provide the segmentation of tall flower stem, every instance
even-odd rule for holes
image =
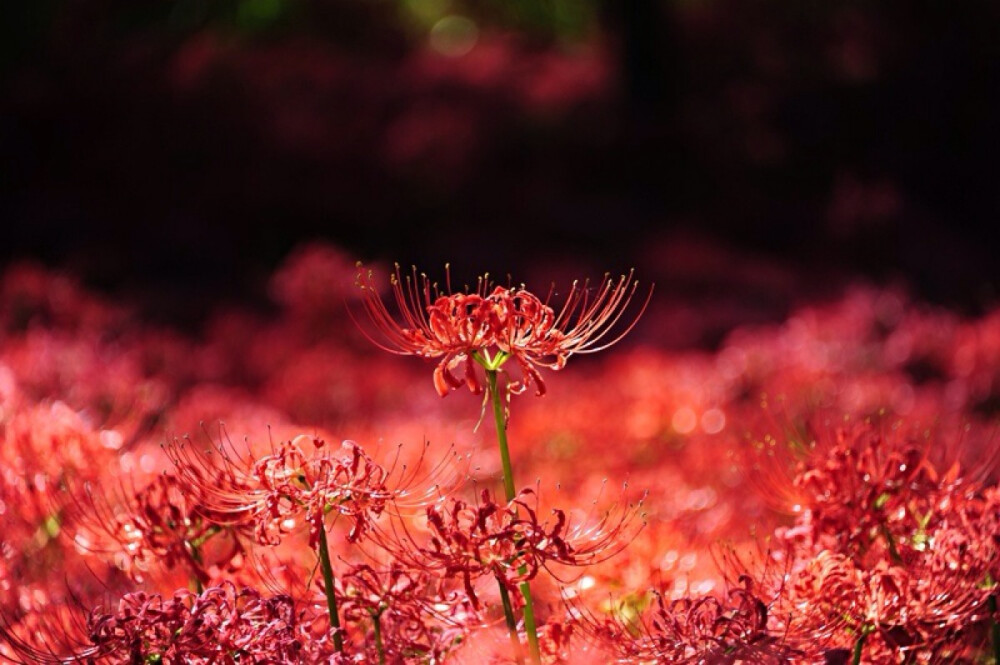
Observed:
[[[191,559],[196,565],[201,566],[203,563],[203,558],[201,554],[200,547],[196,544],[189,542],[188,543]],[[202,581],[195,573],[190,576],[190,584],[193,591],[199,595],[203,593],[204,589]]]
[[[501,397],[498,387],[497,369],[486,369],[486,373],[494,415],[503,471],[503,484],[507,502],[513,501],[516,495],[508,444],[506,420]],[[529,583],[525,581],[520,584],[519,588],[524,600],[524,623],[529,645],[529,649],[532,662],[536,664],[541,662],[536,623],[535,619],[532,596]],[[522,575],[526,573],[526,567],[521,566],[517,572]],[[502,360],[497,358],[493,360]]]
[[[186,543],[193,563],[200,567],[204,564],[201,548],[204,544],[221,531],[221,527],[215,526],[207,528],[206,532],[199,537]],[[192,574],[191,578],[191,584],[195,592],[200,594],[204,591],[204,587],[200,577],[196,574]]]
[[[373,624],[374,639],[378,658],[379,665],[385,665],[386,661],[381,626],[381,612],[372,614]]]
[[[503,483],[506,499],[509,503],[515,498],[516,494],[508,443],[506,425],[506,419],[503,408],[501,396],[497,388],[498,381],[496,370],[487,370],[486,374],[492,403],[501,458],[503,474]]]
[[[334,647],[338,653],[344,653],[343,639],[336,601],[334,576],[327,543],[327,537],[324,523],[320,520],[319,533],[319,555],[322,574],[324,582],[325,592],[330,619],[333,630]]]
[[[523,665],[524,661],[522,652],[522,648],[518,634],[517,623],[512,606],[509,593],[502,580],[498,577],[497,579],[505,620],[509,633],[515,659],[518,665]]]
[[[865,641],[866,635],[863,635],[857,639],[854,646],[852,660],[852,665],[858,665],[860,664],[863,651],[863,646]]]
[[[537,630],[533,607],[532,596],[529,583],[526,581],[520,584],[519,588],[524,599],[525,604],[524,609],[524,622],[529,644],[529,649],[532,661],[536,665],[541,664],[540,649],[537,634]],[[526,573],[526,568],[522,565],[519,569],[520,574]]]
[[[870,625],[866,625],[861,628],[861,631],[855,643],[852,656],[852,665],[860,665],[863,652],[864,644],[868,636],[874,630]]]
[[[991,626],[990,630],[994,662],[1000,665],[1000,624],[995,617],[991,622]],[[998,616],[997,615],[998,604],[996,592],[988,598],[988,607],[994,617]]]

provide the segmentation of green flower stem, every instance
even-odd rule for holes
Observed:
[[[503,482],[506,499],[509,502],[515,499],[516,494],[507,438],[506,423],[502,402],[497,386],[497,370],[488,370],[486,373],[489,385],[490,396],[491,396],[503,471]]]
[[[200,566],[204,563],[201,551],[201,547],[214,536],[222,531],[221,527],[213,525],[206,530],[204,534],[193,540],[187,542],[192,561],[197,565]],[[200,594],[204,591],[204,587],[197,575],[192,575],[190,579],[191,586],[196,593]]]
[[[331,624],[334,630],[333,636],[335,649],[342,654],[344,650],[343,640],[335,595],[335,584],[333,571],[328,548],[325,524],[320,520],[319,533],[319,555]]]
[[[498,576],[497,580],[506,623],[508,629],[515,659],[518,665],[523,665],[524,661],[521,645],[518,634],[516,617],[514,615],[509,593],[502,580]]]
[[[189,541],[188,544],[192,561],[199,566],[202,565],[203,561],[199,545]],[[200,579],[197,575],[192,573],[190,577],[190,584],[194,592],[200,595],[204,592],[204,587]]]
[[[859,665],[861,661],[861,658],[863,650],[863,645],[866,637],[867,636],[863,635],[856,640],[853,651],[852,665]]]
[[[199,537],[189,542],[193,549],[199,548],[214,536],[222,531],[222,527],[216,525],[212,525]]]
[[[486,373],[494,415],[503,471],[503,483],[507,502],[513,501],[516,495],[507,437],[506,419],[503,408],[502,399],[498,388],[497,369],[487,369]],[[520,584],[519,588],[524,600],[524,622],[528,640],[531,659],[536,665],[541,662],[536,622],[533,607],[533,601],[529,583],[525,581]],[[524,575],[527,571],[526,567],[522,565],[518,570],[519,575]],[[505,591],[501,583],[501,591]]]
[[[864,626],[854,645],[852,661],[852,665],[860,665],[863,651],[863,647],[867,637],[873,630],[873,628],[869,626]]]
[[[385,654],[380,619],[381,613],[372,614],[375,645],[378,656],[379,665],[385,665]]]
[[[524,609],[524,622],[527,635],[532,662],[537,665],[541,663],[540,650],[537,634],[536,622],[533,609],[533,601],[529,583],[525,581],[518,585],[525,602]],[[524,575],[527,571],[526,567],[522,565],[519,569],[519,574]]]
[[[882,533],[886,540],[889,550],[890,556],[893,562],[898,564],[902,564],[903,560],[896,546],[895,541],[886,523],[881,523],[881,529]]]
[[[1000,623],[994,618],[991,622],[991,627],[990,629],[993,652],[994,663],[1000,665]],[[988,608],[995,617],[997,612],[998,606],[997,595],[995,593],[988,598]]]

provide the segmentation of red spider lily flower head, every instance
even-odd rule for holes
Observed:
[[[339,603],[346,623],[356,626],[378,623],[387,662],[405,663],[419,657],[422,662],[441,662],[452,649],[466,637],[471,627],[481,624],[481,619],[471,608],[471,603],[460,594],[447,590],[448,579],[394,560],[383,570],[367,564],[354,564],[342,577]],[[378,656],[369,639],[359,650],[367,651],[371,662],[377,662]]]
[[[823,628],[847,647],[856,638],[858,625],[867,626],[873,632],[866,648],[895,652],[902,648],[914,656],[914,662],[922,662],[920,657],[978,644],[991,617],[990,598],[997,590],[994,574],[1000,554],[997,536],[1000,513],[989,491],[981,497],[969,497],[954,493],[936,504],[924,517],[927,526],[905,538],[897,538],[894,554],[869,565],[861,565],[849,556],[824,550],[812,557],[799,554],[804,563],[790,575],[789,597],[783,600],[795,614],[800,630],[814,636]]]
[[[940,437],[898,426],[886,426],[874,419],[860,422],[849,421],[836,427],[807,432],[807,443],[792,455],[794,467],[790,478],[773,471],[781,455],[767,456],[766,451],[776,447],[760,443],[762,476],[771,472],[773,493],[792,506],[797,518],[793,527],[777,530],[780,539],[810,551],[825,549],[840,552],[867,566],[884,558],[898,564],[909,560],[910,555],[923,557],[929,535],[940,526],[947,525],[972,497],[984,491],[975,469],[967,469],[957,462],[963,443],[941,445]],[[994,465],[995,452],[987,449],[984,467]]]
[[[73,534],[73,543],[79,551],[110,556],[120,568],[138,582],[145,582],[145,573],[161,565],[167,569],[178,567],[185,569],[202,584],[208,584],[211,578],[210,570],[217,567],[221,571],[234,572],[242,566],[244,555],[243,545],[230,528],[209,522],[197,501],[185,492],[186,486],[173,475],[161,474],[141,490],[128,490],[123,486],[120,493],[108,493],[92,484],[85,485],[82,497],[69,503],[66,509],[66,530]],[[211,555],[206,556],[206,544]]]
[[[477,504],[451,497],[441,504],[426,508],[428,537],[422,542],[405,527],[397,543],[383,542],[384,546],[414,569],[436,572],[462,581],[465,593],[475,610],[480,608],[473,582],[484,576],[494,577],[511,591],[515,591],[520,583],[532,579],[544,568],[553,578],[561,567],[585,567],[606,561],[625,549],[643,527],[641,509],[642,503],[614,506],[593,522],[577,524],[562,510],[553,509],[548,516],[540,515],[537,493],[525,488],[511,502],[501,503],[489,490],[482,490]]]
[[[669,600],[655,589],[648,597],[652,602],[637,611],[616,611],[604,616],[597,615],[584,606],[570,603],[569,609],[584,633],[594,641],[618,652],[624,662],[655,662],[659,663],[735,665],[739,663],[758,663],[762,665],[777,665],[792,662],[803,653],[787,640],[779,622],[771,614],[769,605],[758,593],[751,578],[743,576],[738,586],[732,588],[723,596],[685,597]]]
[[[364,537],[370,526],[370,520],[378,516],[393,497],[393,492],[385,485],[390,473],[369,457],[360,446],[350,441],[344,441],[339,452],[327,451],[323,439],[302,435],[293,440],[281,443],[270,454],[259,456],[220,444],[215,450],[215,455],[194,450],[182,443],[167,446],[166,450],[176,467],[178,477],[187,490],[200,503],[200,509],[210,522],[250,533],[260,545],[277,545],[287,533],[301,523],[300,516],[310,525],[310,546],[315,548],[326,514],[333,511],[351,520],[353,525],[347,539],[354,543]]]
[[[805,507],[791,528],[781,527],[775,533],[776,541],[788,549],[775,559],[789,562],[784,574],[772,577],[778,613],[789,618],[789,632],[802,641],[820,645],[826,650],[827,662],[846,662],[851,651],[864,647],[865,663],[898,662],[900,652],[911,662],[956,662],[963,649],[978,648],[987,632],[1000,557],[1000,513],[994,488],[983,488],[955,462],[945,471],[934,462],[929,444],[866,425],[842,429],[794,479]]]
[[[848,557],[825,550],[791,572],[784,592],[777,601],[777,612],[789,618],[789,632],[805,643],[819,644],[826,653],[848,652],[857,647],[861,635],[866,662],[898,662],[899,653],[905,653],[912,662],[965,662],[951,659],[939,660],[935,655],[960,653],[964,649],[981,646],[990,618],[988,599],[993,591],[984,581],[983,566],[951,543],[944,542],[947,534],[935,534],[943,553],[930,553],[929,560],[910,562],[904,567],[882,562],[868,569],[859,567]],[[950,568],[942,572],[942,564]]]
[[[617,279],[606,277],[595,290],[588,282],[573,284],[562,306],[558,311],[549,304],[552,291],[544,301],[523,287],[494,286],[487,275],[480,278],[475,289],[454,293],[447,278],[444,292],[424,274],[402,275],[398,265],[390,279],[399,320],[390,312],[375,286],[373,273],[359,265],[358,281],[365,311],[381,338],[376,338],[362,328],[366,336],[380,348],[393,353],[439,359],[434,375],[434,384],[441,397],[464,384],[476,395],[482,390],[471,360],[492,371],[498,371],[507,360],[514,359],[521,371],[521,378],[508,383],[507,390],[517,395],[533,383],[539,396],[545,393],[545,384],[538,367],[558,370],[563,368],[570,356],[600,351],[614,344],[632,329],[647,306],[652,294],[652,288],[636,314],[621,333],[608,339],[626,312],[638,288],[632,272]],[[458,378],[452,371],[464,365],[463,378]]]
[[[316,548],[326,515],[334,514],[350,521],[351,527],[346,535],[349,542],[358,542],[371,535],[374,523],[384,511],[396,512],[420,508],[440,500],[457,480],[453,456],[448,456],[430,469],[424,469],[424,453],[412,465],[398,464],[398,457],[387,466],[380,465],[357,443],[347,440],[337,449],[331,449],[322,438],[301,434],[294,439],[272,446],[268,454],[257,454],[249,446],[242,448],[227,440],[207,450],[193,444],[188,440],[172,442],[164,448],[175,467],[179,484],[207,522],[221,529],[248,536],[261,545],[277,546],[286,535],[305,523],[309,525],[310,546]]]

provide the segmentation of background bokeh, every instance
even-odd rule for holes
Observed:
[[[448,260],[463,277],[486,269],[530,282],[634,267],[663,286],[659,299],[701,323],[673,326],[663,343],[713,345],[734,322],[782,318],[797,301],[838,294],[856,278],[906,287],[922,298],[976,311],[995,301],[998,203],[999,9],[991,2],[796,2],[728,0],[488,0],[38,0],[7,7],[0,31],[0,211],[3,260],[31,257],[75,271],[88,285],[139,301],[150,316],[196,325],[219,299],[263,303],[266,278],[297,245],[327,238],[359,258],[394,260],[436,268]]]

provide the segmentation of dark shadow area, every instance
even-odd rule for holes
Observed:
[[[94,286],[144,302],[157,318],[194,323],[218,300],[259,301],[266,276],[298,244],[323,238],[366,260],[384,259],[542,277],[635,266],[679,300],[721,302],[779,317],[793,301],[826,295],[855,279],[904,284],[921,297],[975,311],[996,301],[998,111],[1000,107],[998,8],[993,2],[789,2],[717,0],[447,3],[424,0],[37,1],[8,9],[0,37],[1,256],[7,261],[28,257],[73,270]]]

